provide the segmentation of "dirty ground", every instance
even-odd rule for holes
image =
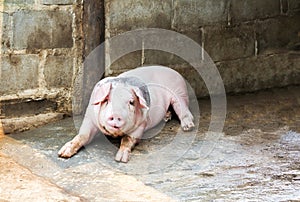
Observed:
[[[83,149],[71,159],[62,159],[57,157],[57,152],[62,145],[76,134],[73,118],[69,118],[21,133],[1,136],[0,147],[0,201],[32,201],[33,199],[53,201],[208,201],[212,200],[219,201],[300,201],[300,87],[289,87],[280,89],[274,89],[252,93],[227,97],[228,106],[224,133],[210,134],[206,133],[210,119],[210,100],[199,100],[201,115],[199,127],[195,137],[186,150],[179,153],[177,147],[173,148],[175,160],[169,164],[163,164],[167,160],[163,153],[158,153],[161,157],[161,162],[155,162],[158,170],[151,170],[151,159],[144,158],[150,153],[161,149],[172,142],[179,130],[179,125],[177,120],[170,121],[159,134],[140,143],[133,152],[131,161],[127,164],[120,164],[113,161],[116,149],[108,140],[100,135],[89,145]],[[110,140],[115,144],[119,144],[114,140]],[[106,149],[107,145],[112,146]]]

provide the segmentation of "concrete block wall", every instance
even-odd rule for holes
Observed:
[[[23,115],[36,115],[40,113],[58,112],[70,114],[72,112],[71,105],[71,96],[72,88],[76,74],[82,66],[83,54],[82,9],[81,1],[75,0],[27,0],[18,1],[6,0],[0,2],[0,37],[1,41],[0,50],[0,103],[0,118],[15,117],[19,117],[23,112]],[[15,111],[9,110],[13,108],[19,109]],[[50,104],[44,105],[45,102]]]
[[[242,92],[274,87],[278,87],[300,83],[300,61],[299,57],[300,41],[300,0],[220,0],[216,1],[202,0],[167,0],[163,1],[127,0],[84,0],[6,0],[0,2],[0,65],[0,118],[10,118],[56,112],[70,115],[72,111],[71,97],[77,97],[74,111],[78,113],[82,112],[94,83],[100,79],[101,70],[94,67],[83,67],[84,58],[104,40],[128,31],[143,28],[161,28],[176,31],[189,37],[201,45],[214,61],[223,79],[227,93]],[[199,97],[208,95],[205,85],[193,68],[178,56],[166,52],[151,50],[133,52],[123,57],[108,68],[105,75],[114,75],[141,65],[158,64],[169,66],[180,72],[190,83]],[[102,55],[96,60],[103,63]],[[72,92],[79,95],[84,95],[82,99],[76,96]]]
[[[231,93],[250,91],[274,87],[279,87],[296,84],[300,84],[300,0],[220,0],[216,1],[200,0],[170,0],[162,1],[126,0],[122,1],[112,0],[105,0],[106,28],[106,38],[110,38],[125,32],[141,28],[162,28],[176,31],[189,37],[201,45],[215,63],[224,81],[226,92]],[[160,64],[170,66],[182,73],[195,89],[198,96],[204,96],[209,95],[202,80],[191,68],[186,68],[187,64],[179,58],[171,54],[158,51],[146,50],[143,54],[139,51],[126,55],[114,63],[107,72],[107,76],[117,74],[133,67],[150,64]]]

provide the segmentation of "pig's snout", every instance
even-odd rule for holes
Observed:
[[[107,121],[108,125],[112,127],[113,128],[118,129],[122,127],[125,123],[124,119],[121,116],[117,115],[112,115],[108,117]]]

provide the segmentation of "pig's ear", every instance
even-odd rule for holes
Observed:
[[[100,104],[102,102],[106,99],[107,99],[108,96],[110,92],[111,88],[111,86],[112,84],[108,82],[109,83],[104,83],[99,85],[99,84],[96,85],[91,99],[91,104],[96,105]]]
[[[147,107],[147,103],[145,99],[146,98],[144,98],[142,93],[141,90],[137,89],[133,89],[133,93],[135,94],[138,99],[139,105],[141,108],[146,108],[148,111],[149,107],[148,105]]]

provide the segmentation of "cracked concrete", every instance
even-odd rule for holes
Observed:
[[[30,201],[35,198],[53,201],[63,200],[68,201],[82,200],[93,201],[237,201],[300,201],[300,124],[300,87],[298,86],[233,96],[228,96],[228,110],[224,133],[216,134],[206,133],[210,119],[210,100],[199,100],[201,117],[198,130],[195,137],[185,152],[178,153],[180,145],[174,146],[173,155],[180,157],[170,164],[161,167],[156,171],[149,170],[145,165],[150,165],[151,159],[143,158],[150,154],[159,151],[161,161],[155,163],[162,166],[169,156],[163,154],[161,149],[172,142],[177,136],[179,125],[177,120],[173,120],[167,124],[159,134],[143,141],[134,149],[131,161],[127,164],[119,164],[113,160],[118,142],[114,140],[110,140],[113,144],[100,135],[71,159],[62,159],[57,157],[57,151],[64,143],[76,134],[75,121],[70,118],[25,132],[10,135],[2,136],[0,143],[1,178],[0,189],[0,200],[13,201],[21,200]],[[144,173],[130,168],[138,169],[143,168]],[[41,187],[38,193],[36,187]]]

